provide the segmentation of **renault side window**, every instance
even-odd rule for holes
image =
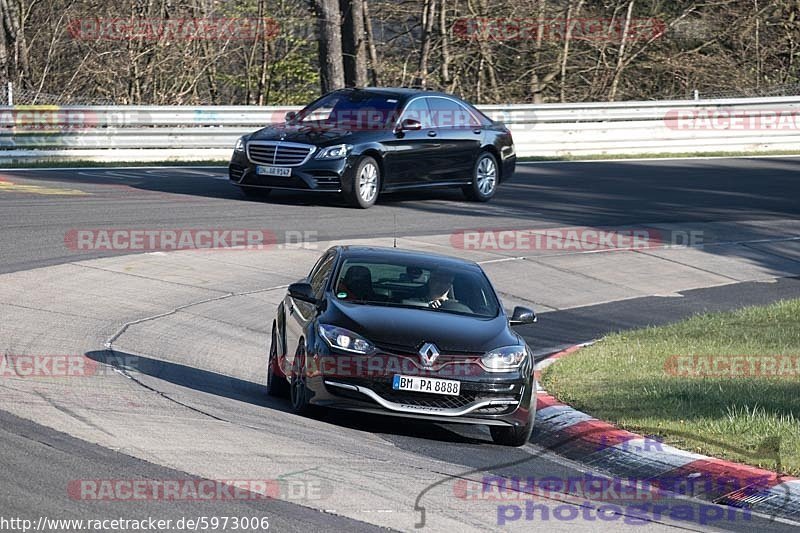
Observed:
[[[310,277],[309,282],[316,297],[321,299],[326,282],[330,274],[336,258],[336,254],[332,252],[322,258],[318,268],[315,266],[315,270]]]

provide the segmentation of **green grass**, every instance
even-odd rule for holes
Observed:
[[[16,162],[7,160],[0,163],[0,169],[5,168],[74,168],[96,167],[98,168],[111,167],[149,167],[212,166],[227,166],[229,161],[225,160],[172,161],[137,162],[139,161],[125,162],[89,161],[79,160],[36,162],[26,162],[22,161]]]
[[[517,161],[524,162],[549,161],[612,160],[639,159],[672,158],[691,158],[714,157],[739,157],[744,156],[749,157],[790,155],[800,155],[800,150],[781,150],[777,151],[759,151],[755,152],[729,151],[720,151],[673,153],[668,152],[662,153],[632,154],[604,154],[582,155],[574,155],[547,157],[532,156],[526,157],[520,157]]]
[[[800,376],[796,375],[749,377],[711,377],[681,376],[667,370],[670,357],[683,355],[702,356],[800,356],[800,300],[787,300],[769,306],[747,308],[734,312],[699,315],[667,327],[655,327],[610,335],[593,346],[578,351],[545,369],[542,380],[544,387],[558,399],[594,416],[640,434],[662,436],[666,443],[687,450],[796,475],[800,474]]]

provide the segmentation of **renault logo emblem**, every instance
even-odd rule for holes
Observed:
[[[435,345],[431,343],[426,343],[419,349],[419,353],[422,362],[425,367],[430,367],[434,364],[440,353]]]

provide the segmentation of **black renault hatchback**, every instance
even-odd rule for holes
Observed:
[[[477,264],[445,256],[394,249],[340,246],[325,252],[304,280],[290,286],[274,317],[267,366],[267,392],[272,395],[289,395],[293,411],[304,414],[312,405],[436,421],[488,425],[494,442],[519,447],[529,439],[537,406],[532,353],[526,342],[509,326],[535,322],[534,312],[518,306],[508,318],[488,278]]]
[[[285,123],[273,124],[237,140],[229,168],[229,179],[248,196],[265,196],[273,189],[283,189],[342,194],[351,205],[363,208],[372,206],[380,193],[409,189],[443,187],[461,187],[469,199],[485,202],[495,195],[498,184],[511,178],[515,170],[516,156],[511,133],[504,125],[493,121],[469,104],[449,94],[408,89],[368,88],[338,90],[321,97],[297,113],[288,113]]]

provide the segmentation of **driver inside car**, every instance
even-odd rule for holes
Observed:
[[[453,275],[445,272],[437,271],[432,272],[427,285],[427,306],[435,309],[441,308],[444,303],[452,298]]]
[[[470,313],[473,311],[469,307],[460,302],[455,298],[453,289],[454,277],[453,273],[437,270],[433,270],[430,274],[423,293],[412,300],[404,300],[403,303],[418,306],[423,306],[432,309],[440,309],[458,312]]]

